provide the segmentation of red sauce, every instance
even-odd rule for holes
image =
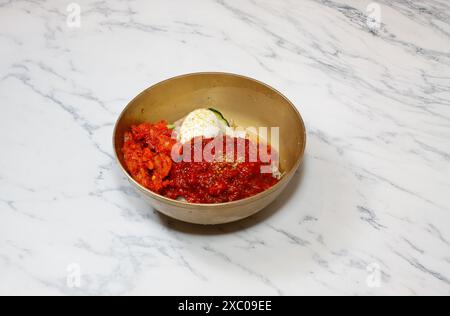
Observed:
[[[201,157],[201,161],[173,161],[171,154],[173,146],[177,144],[175,140],[171,138],[172,131],[167,128],[167,123],[163,121],[156,124],[143,124],[132,127],[131,132],[125,133],[125,142],[123,148],[124,159],[128,170],[133,178],[143,186],[157,193],[172,199],[183,198],[192,203],[217,203],[235,201],[255,195],[268,189],[279,181],[269,173],[261,173],[261,166],[270,164],[270,162],[263,163],[255,144],[247,139],[224,137],[213,139],[193,140],[179,151],[181,159],[187,155],[186,149],[191,151],[191,157],[195,157],[195,150],[203,151],[205,147],[209,149],[215,140],[223,143],[223,148],[227,148],[225,144],[234,145],[234,153],[226,155],[221,150],[209,150],[215,158],[212,162],[209,158]],[[245,155],[239,155],[237,144],[245,144]],[[252,163],[249,155],[255,155],[256,159]]]

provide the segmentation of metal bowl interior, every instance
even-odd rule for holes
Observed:
[[[264,208],[275,200],[288,183],[299,166],[303,158],[306,142],[306,133],[303,121],[295,106],[285,97],[274,89],[256,80],[238,75],[225,73],[195,73],[172,78],[159,83],[147,89],[130,102],[120,116],[115,126],[113,138],[115,153],[122,169],[133,186],[146,197],[155,209],[171,217],[187,222],[201,224],[219,224],[235,221],[249,216]],[[279,147],[280,167],[285,173],[281,181],[270,189],[252,197],[234,202],[214,204],[196,204],[172,200],[164,197],[148,190],[132,179],[126,170],[121,149],[123,145],[123,135],[132,125],[144,122],[155,122],[161,120],[173,122],[183,117],[195,109],[212,107],[221,111],[225,117],[232,118],[237,125],[244,127],[279,127]]]

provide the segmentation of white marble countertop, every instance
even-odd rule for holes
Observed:
[[[81,1],[69,6],[69,1],[0,0],[0,294],[81,295],[187,294],[284,295],[316,294],[337,295],[450,294],[450,5],[447,0],[409,1],[303,0]],[[113,124],[126,103],[146,87],[171,76],[198,71],[222,71],[243,74],[265,82],[280,90],[295,103],[306,121],[309,136],[305,164],[283,196],[276,203],[258,215],[238,223],[216,227],[199,227],[170,220],[153,211],[130,187],[113,158],[111,140]]]

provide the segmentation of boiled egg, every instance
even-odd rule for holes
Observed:
[[[221,134],[225,134],[228,123],[218,111],[209,109],[197,109],[188,114],[183,121],[179,130],[178,138],[181,143],[186,143],[197,137],[210,138],[214,138]]]

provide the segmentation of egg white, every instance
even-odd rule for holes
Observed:
[[[213,138],[219,135],[224,133],[226,129],[226,125],[217,117],[215,113],[207,109],[198,109],[188,114],[184,120],[180,128],[178,137],[181,143],[186,143],[190,141],[196,137]]]

